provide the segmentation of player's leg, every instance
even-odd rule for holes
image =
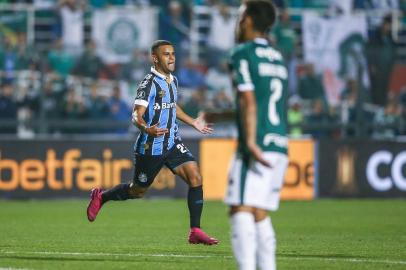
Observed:
[[[267,196],[270,189],[269,173],[265,166],[253,160],[247,155],[237,154],[233,161],[229,175],[229,179],[225,201],[230,207],[230,217],[232,236],[232,245],[235,257],[238,263],[240,269],[256,269],[257,261],[258,258],[257,253],[259,244],[257,234],[257,221],[266,217],[260,215],[262,212],[256,210],[258,206],[264,205],[267,206],[268,202]],[[270,163],[272,161],[265,156]]]
[[[255,212],[256,241],[257,245],[256,255],[259,268],[263,270],[276,270],[276,241],[275,232],[272,225],[271,220],[268,214],[268,211],[261,209],[256,209]]]
[[[200,223],[203,206],[203,196],[202,181],[197,164],[193,161],[194,162],[187,162],[173,169],[174,173],[179,176],[187,183],[189,187],[188,191],[187,198],[188,207],[190,215],[190,227],[200,227]]]
[[[276,252],[276,237],[269,214],[269,211],[275,211],[279,208],[280,196],[280,191],[282,187],[285,173],[288,163],[287,156],[279,153],[265,153],[266,157],[272,165],[272,169],[267,169],[262,172],[269,180],[267,185],[266,192],[260,191],[257,194],[258,197],[264,198],[256,203],[258,207],[255,208],[255,214],[257,246],[257,259],[259,268],[263,270],[267,269],[274,270],[276,269],[276,260],[275,256]]]
[[[196,162],[187,162],[173,169],[173,171],[183,179],[189,186],[187,200],[190,218],[190,228],[191,228],[188,241],[192,244],[201,244],[214,245],[220,242],[216,239],[207,235],[200,227],[200,223],[203,206],[203,194],[202,181],[198,166],[197,166]]]
[[[256,226],[253,209],[254,208],[250,207],[241,205],[239,206],[231,206],[230,209],[231,237],[231,242],[234,255],[240,270],[256,270],[256,251],[257,247],[256,240]]]
[[[200,224],[203,207],[203,196],[202,179],[199,168],[193,156],[187,148],[180,142],[176,143],[182,147],[175,146],[166,158],[166,166],[171,169],[173,173],[181,177],[189,186],[187,198],[190,220],[190,227],[189,242],[195,244],[201,243],[210,245],[219,243],[218,240],[208,236],[204,231],[200,229]]]
[[[142,198],[163,165],[163,160],[161,156],[147,156],[136,154],[134,161],[134,175],[132,183],[121,183],[110,189],[103,191],[99,188],[92,189],[91,198],[87,210],[87,216],[89,221],[94,221],[103,205],[105,203],[109,201],[121,201],[129,199],[135,199]]]

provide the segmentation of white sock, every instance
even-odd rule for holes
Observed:
[[[274,230],[272,226],[271,219],[268,217],[261,221],[256,223],[256,227],[257,251],[257,258],[259,267],[263,270],[276,270],[276,261],[275,257],[276,247],[276,241],[275,234]]]
[[[255,220],[253,214],[246,212],[237,212],[230,217],[232,230],[231,241],[235,257],[238,264],[240,270],[256,270],[256,237]]]

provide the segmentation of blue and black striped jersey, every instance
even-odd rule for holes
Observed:
[[[176,77],[170,75],[170,83],[167,83],[166,76],[158,72],[152,67],[151,72],[147,74],[138,86],[136,97],[134,104],[146,107],[146,111],[143,117],[148,126],[152,126],[158,123],[160,128],[167,128],[168,132],[163,136],[154,138],[143,132],[140,133],[134,146],[136,153],[144,155],[161,155],[173,147],[175,140],[178,136],[178,126],[176,120],[176,113],[177,91],[178,83]]]

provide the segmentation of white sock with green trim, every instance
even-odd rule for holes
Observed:
[[[256,223],[256,227],[257,251],[257,257],[259,268],[263,270],[276,270],[276,261],[275,257],[276,247],[276,241],[275,234],[274,230],[272,226],[271,219],[268,217],[261,221]]]
[[[231,241],[235,257],[238,264],[240,270],[256,270],[256,237],[255,220],[253,214],[246,212],[237,212],[231,216],[230,220],[232,229]]]

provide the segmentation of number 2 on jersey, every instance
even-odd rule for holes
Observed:
[[[268,105],[268,116],[269,120],[272,125],[278,125],[280,122],[280,116],[279,116],[277,111],[276,104],[280,99],[282,97],[282,93],[283,85],[280,79],[275,78],[270,81],[270,89],[271,93]]]

